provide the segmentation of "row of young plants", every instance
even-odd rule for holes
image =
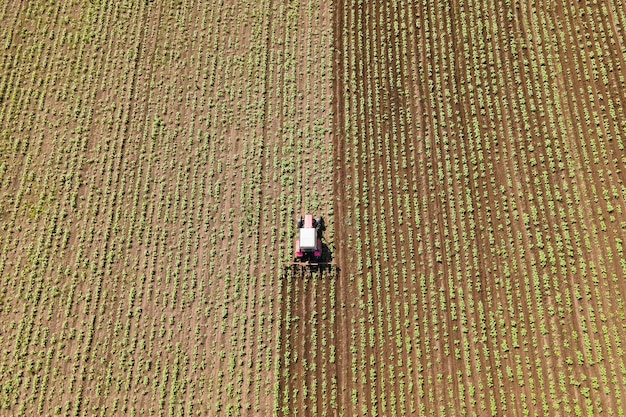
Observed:
[[[279,399],[273,395],[278,382],[281,297],[280,265],[292,253],[291,240],[296,207],[308,205],[311,210],[323,212],[332,167],[314,169],[328,160],[328,55],[322,45],[329,40],[318,18],[323,12],[318,3],[237,2],[208,8],[188,1],[135,3],[103,1],[80,7],[72,2],[2,6],[3,33],[10,37],[0,63],[0,119],[4,150],[11,151],[2,162],[0,270],[2,277],[2,342],[2,408],[13,415],[50,414],[184,414],[241,415],[249,412],[271,413]],[[311,197],[301,197],[298,184],[306,180],[320,181]],[[295,13],[287,23],[273,21],[272,16],[287,8]],[[304,31],[299,14],[306,14],[310,27]],[[302,157],[309,146],[318,150],[309,158]],[[302,41],[310,52],[295,55]],[[298,166],[301,172],[282,172],[286,166]],[[306,59],[306,55],[321,57],[319,63]],[[306,74],[296,72],[305,62]]]
[[[552,10],[471,1],[454,4],[345,3],[343,46],[346,120],[345,160],[349,163],[349,238],[354,255],[350,277],[355,286],[350,350],[351,380],[356,384],[347,410],[381,414],[427,412],[497,415],[514,408],[528,414],[558,410],[575,413],[620,409],[620,387],[619,378],[621,313],[610,313],[605,306],[623,307],[619,300],[622,261],[615,256],[624,200],[618,175],[623,166],[613,140],[593,139],[621,129],[608,107],[597,108],[594,102],[620,100],[619,75],[584,79],[591,94],[572,98],[578,87],[565,84],[574,78],[558,78],[560,66],[574,70],[584,67],[588,51],[571,53],[551,30],[563,24]],[[591,73],[611,73],[618,51],[603,50],[604,60],[593,60]],[[607,37],[611,29],[600,16],[608,10],[584,10],[597,25],[589,33]],[[584,114],[595,114],[597,130],[573,129]],[[567,24],[594,27],[579,15],[565,15]],[[607,226],[602,201],[609,200],[613,227]],[[598,172],[586,169],[590,163],[608,165]],[[503,395],[513,383],[520,395]],[[610,324],[598,333],[597,317]]]

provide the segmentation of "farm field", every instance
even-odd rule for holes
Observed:
[[[332,83],[331,76],[332,14],[318,1],[221,1],[203,5],[188,1],[69,1],[2,2],[0,11],[0,415],[224,415],[274,415],[279,382],[282,287],[281,263],[291,257],[296,215],[307,209],[332,216]],[[333,228],[330,221],[325,235],[332,240]]]
[[[416,416],[467,416],[624,415],[626,316],[625,197],[626,9],[622,1],[522,1],[276,0],[164,1],[62,0],[0,3],[0,415]],[[306,274],[290,270],[296,217],[307,212],[326,217],[325,238],[337,266]]]
[[[626,339],[624,234],[626,228],[624,131],[626,16],[623,2],[461,1],[337,1],[335,30],[336,54],[336,164],[340,169],[336,184],[336,228],[342,268],[337,294],[339,415],[397,416],[420,415],[536,416],[553,415],[624,415],[626,383],[623,343]]]

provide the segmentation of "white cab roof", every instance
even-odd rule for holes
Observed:
[[[300,228],[300,250],[316,250],[316,228]]]

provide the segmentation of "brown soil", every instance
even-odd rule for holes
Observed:
[[[303,1],[219,2],[210,6],[186,1],[103,2],[6,2],[0,6],[0,211],[0,408],[9,415],[162,415],[166,414],[318,416],[389,415],[614,415],[624,410],[623,343],[625,331],[623,230],[626,226],[626,195],[624,183],[625,13],[618,3],[456,1],[442,2]],[[293,252],[294,218],[307,212],[327,217],[326,240],[337,266],[322,273],[286,273]]]
[[[293,220],[304,209],[331,216],[332,171],[330,130],[330,11],[314,2],[225,2],[209,6],[185,1],[132,3],[98,1],[69,3],[11,2],[0,6],[0,29],[6,40],[0,58],[0,264],[2,407],[10,415],[81,414],[124,415],[138,414],[269,415],[276,410],[282,305],[281,265],[292,253]],[[331,224],[326,236],[331,244],[334,231]],[[318,333],[330,334],[324,321]],[[307,193],[298,191],[301,183],[308,184]]]
[[[601,18],[604,9],[564,4],[528,6],[517,2],[508,8],[491,2],[454,2],[447,4],[379,3],[342,1],[335,7],[335,105],[336,213],[342,213],[337,223],[342,273],[338,288],[341,353],[338,357],[340,408],[346,415],[395,413],[441,415],[531,413],[617,412],[624,406],[610,393],[624,391],[605,377],[616,370],[624,316],[622,301],[623,254],[619,237],[624,210],[621,149],[618,117],[609,115],[608,104],[623,101],[623,59],[618,47],[623,37],[610,22],[618,21],[621,11],[609,11],[610,19]],[[610,68],[603,83],[600,76],[603,68]],[[610,36],[616,43],[598,41]],[[360,333],[369,341],[361,346]]]

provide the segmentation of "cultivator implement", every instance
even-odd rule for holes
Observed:
[[[284,268],[285,276],[290,276],[294,278],[313,278],[314,276],[319,277],[332,277],[337,276],[340,270],[337,264],[333,262],[301,262],[296,261],[285,265]]]

